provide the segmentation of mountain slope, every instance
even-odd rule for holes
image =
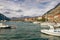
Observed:
[[[53,16],[60,13],[60,2],[57,6],[56,4],[56,7],[55,7],[47,12],[47,13],[46,12],[43,16]],[[46,15],[46,14],[47,14],[47,15]]]
[[[10,18],[9,18],[4,15],[0,13],[0,20],[10,20]]]

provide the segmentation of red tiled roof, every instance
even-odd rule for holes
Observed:
[[[55,16],[60,16],[60,14],[56,14]]]
[[[48,18],[55,18],[52,16],[48,16]]]

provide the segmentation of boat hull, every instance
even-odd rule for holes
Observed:
[[[41,32],[48,35],[59,36],[60,36],[60,32],[54,32],[51,30],[41,30]]]
[[[9,27],[0,27],[0,29],[11,29],[10,25]]]

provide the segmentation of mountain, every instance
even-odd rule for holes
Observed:
[[[44,16],[53,16],[60,13],[60,2],[59,4],[54,7],[54,8],[50,10],[42,16]],[[46,15],[46,14],[47,14],[48,15]]]
[[[17,20],[20,21],[18,20],[23,20],[25,18],[32,18],[29,16],[23,16],[19,17],[13,17],[9,19],[17,21]]]
[[[46,20],[50,22],[60,22],[60,2],[59,4],[54,7],[54,8],[50,10],[42,16],[46,17],[45,18],[45,20]]]
[[[29,16],[22,16],[24,17],[19,17],[22,18],[32,18]]]
[[[11,19],[9,18],[4,15],[0,13],[0,20],[8,20],[9,21]]]

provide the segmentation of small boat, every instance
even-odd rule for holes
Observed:
[[[44,22],[39,24],[42,26],[46,26],[50,24],[50,25],[54,25],[56,23]]]
[[[34,24],[39,24],[41,23],[36,21],[34,22],[32,23]]]
[[[0,29],[10,29],[11,27],[11,26],[3,24],[4,23],[0,23]]]
[[[47,25],[51,28],[49,30],[47,29],[42,29],[41,32],[45,34],[57,36],[60,36],[60,28],[58,28],[54,29],[54,26],[50,25]]]

